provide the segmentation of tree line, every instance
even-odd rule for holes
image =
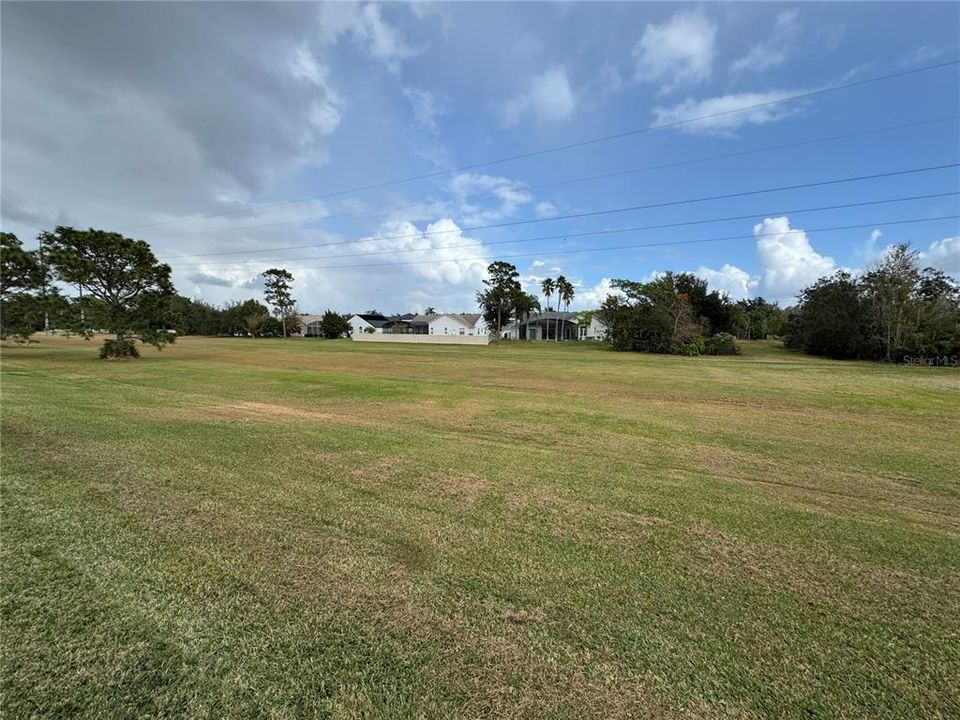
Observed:
[[[105,340],[100,352],[102,358],[128,358],[140,355],[136,343],[149,344],[161,349],[179,334],[284,337],[300,331],[301,321],[292,292],[293,276],[283,268],[271,268],[263,273],[265,298],[270,308],[254,299],[218,307],[177,295],[172,283],[170,266],[159,262],[146,242],[135,240],[113,232],[91,229],[83,230],[62,226],[39,235],[40,249],[27,251],[13,233],[0,233],[0,338],[28,342],[35,331],[51,327],[89,337],[102,329],[114,336]],[[328,310],[321,319],[320,334],[335,338],[350,330],[347,318]],[[59,286],[73,287],[75,295],[64,295]]]
[[[611,286],[618,292],[608,296],[596,314],[597,319],[606,327],[608,339],[613,350],[692,355],[711,354],[740,354],[738,339],[763,338],[782,334],[786,316],[776,303],[759,298],[734,302],[724,293],[709,290],[707,281],[690,273],[667,272],[650,281],[642,282],[620,279],[612,281]]]
[[[942,358],[955,365],[960,352],[960,290],[955,282],[940,270],[920,266],[920,255],[905,245],[893,246],[867,273],[855,278],[845,270],[821,279],[801,292],[798,305],[790,310],[785,339],[786,346],[814,354],[839,359],[862,359],[900,362],[912,357]]]

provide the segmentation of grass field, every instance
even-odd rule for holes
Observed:
[[[53,338],[28,348],[4,348],[2,363],[3,704],[5,717],[101,717],[957,718],[960,706],[960,371],[820,360],[793,354],[767,343],[749,344],[740,358],[684,358],[612,353],[595,346],[546,344],[493,347],[384,346],[308,340],[182,339],[160,354],[148,348],[139,362],[98,362],[95,344]]]

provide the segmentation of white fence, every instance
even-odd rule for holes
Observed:
[[[487,345],[491,342],[488,335],[439,335],[417,334],[353,333],[352,340],[359,342],[404,343],[425,344],[483,345]]]

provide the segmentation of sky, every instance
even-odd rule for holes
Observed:
[[[539,293],[540,279],[563,273],[575,285],[574,309],[599,307],[615,278],[646,280],[666,270],[694,272],[735,299],[760,295],[789,306],[804,286],[838,269],[862,272],[892,244],[909,242],[925,262],[960,278],[960,220],[960,151],[960,46],[960,4],[956,3],[285,3],[1,3],[2,74],[0,193],[3,228],[35,248],[37,233],[60,225],[116,231],[149,242],[183,295],[217,304],[262,296],[262,271],[273,266],[291,270],[301,312],[474,311],[487,264],[500,258],[516,265],[527,290]]]

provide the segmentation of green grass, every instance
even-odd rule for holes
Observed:
[[[137,362],[101,362],[92,344],[53,338],[27,348],[2,349],[2,590],[3,710],[6,717],[427,717],[949,718],[960,714],[960,374],[955,370],[834,362],[792,354],[765,342],[749,344],[739,358],[685,358],[610,353],[596,346],[541,344],[497,347],[394,346],[306,340],[272,341],[182,339],[159,355],[148,348]]]

